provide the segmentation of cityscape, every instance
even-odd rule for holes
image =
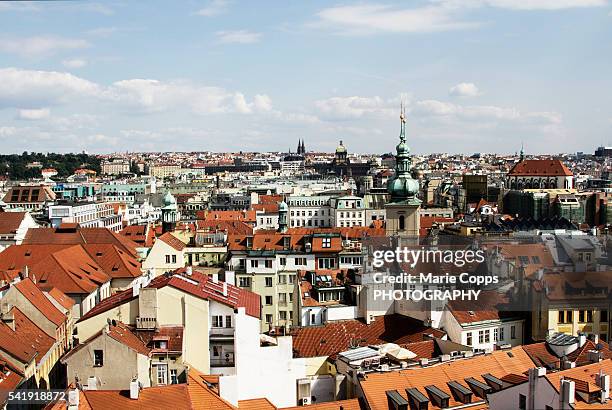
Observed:
[[[430,409],[511,410],[609,409],[612,368],[612,163],[610,93],[612,10],[607,0],[510,1],[426,0],[407,3],[279,4],[213,0],[201,2],[52,2],[0,2],[0,188],[0,409],[93,410],[122,409],[285,410],[425,410]],[[575,79],[576,69],[590,77]]]

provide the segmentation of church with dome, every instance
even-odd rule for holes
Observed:
[[[386,229],[388,235],[413,236],[418,236],[420,228],[419,211],[421,200],[417,197],[420,187],[419,181],[413,178],[411,174],[411,164],[410,149],[406,142],[405,127],[406,123],[404,109],[402,106],[400,117],[401,128],[399,137],[400,141],[396,147],[395,164],[395,174],[387,183],[387,190],[391,200],[385,205],[386,213]]]

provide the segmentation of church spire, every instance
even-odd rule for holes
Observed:
[[[519,160],[521,163],[524,159],[524,151],[523,142],[521,142],[521,147]]]

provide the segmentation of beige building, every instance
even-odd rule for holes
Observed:
[[[120,158],[112,158],[114,159],[109,159],[101,161],[101,170],[102,174],[107,175],[118,175],[125,174],[130,172],[130,162],[128,159]]]
[[[149,175],[161,179],[178,175],[181,171],[181,167],[179,164],[165,163],[154,163],[149,165]]]

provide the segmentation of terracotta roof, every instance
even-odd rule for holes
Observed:
[[[192,367],[191,366],[188,373],[187,386],[192,403],[195,409],[202,410],[236,410],[237,408],[218,396],[218,393],[214,391],[206,381],[207,376]]]
[[[48,335],[15,306],[10,310],[13,312],[15,323],[15,333],[18,337],[18,340],[24,341],[26,345],[36,353],[36,364],[38,365],[47,352],[52,348],[56,340],[52,337]]]
[[[2,406],[7,400],[9,392],[15,390],[24,380],[24,376],[8,361],[0,353],[0,406]]]
[[[28,363],[35,358],[37,353],[35,348],[24,339],[22,335],[19,334],[8,325],[2,321],[0,321],[0,351],[4,352],[4,354],[9,355],[23,363]],[[19,309],[13,307],[12,309],[13,312]]]
[[[25,278],[14,285],[17,290],[45,317],[59,327],[66,321],[66,316],[59,310],[55,306],[36,285],[30,278]]]
[[[542,275],[542,279],[534,284],[535,289],[543,292],[545,297],[550,300],[583,300],[608,299],[608,295],[612,286],[612,271],[599,271],[595,272],[546,272]]]
[[[575,362],[577,367],[590,363],[588,352],[591,350],[598,350],[602,359],[612,359],[612,354],[607,343],[603,341],[598,341],[597,346],[594,341],[587,339],[583,346],[566,355],[567,359],[571,362]],[[544,367],[553,366],[556,368],[560,368],[560,360],[550,348],[546,342],[541,342],[522,346],[522,347],[534,362],[538,366]]]
[[[78,228],[62,230],[61,228],[45,228],[29,229],[24,239],[23,244],[51,244],[55,245],[98,244],[113,244],[126,252],[137,255],[136,249],[139,245],[122,235],[116,233],[105,228],[88,228],[78,227]]]
[[[447,305],[449,310],[460,325],[489,321],[495,321],[516,316],[517,315],[504,309],[504,305],[508,303],[508,298],[496,291],[482,291],[477,300],[473,301],[467,300],[455,300],[449,301]]]
[[[321,403],[309,405],[306,408],[309,410],[360,410],[360,405],[358,399],[352,399],[348,400],[344,400],[331,402]],[[306,407],[300,406],[294,406],[296,407],[291,407],[279,409],[280,410],[302,410]]]
[[[256,211],[257,212],[262,212],[265,214],[274,214],[278,213],[278,204],[276,203],[262,203],[258,204],[253,204],[251,205],[251,209]]]
[[[17,186],[10,188],[3,200],[6,203],[42,203],[46,201],[52,201],[56,199],[56,194],[47,186],[41,185],[39,186]]]
[[[469,389],[465,378],[472,377],[484,383],[482,375],[488,373],[499,378],[511,373],[521,374],[533,367],[533,363],[522,349],[516,348],[506,351],[496,351],[490,354],[477,356],[438,364],[434,366],[397,371],[367,374],[365,379],[359,381],[364,394],[364,398],[370,410],[388,410],[386,391],[397,390],[402,397],[407,398],[405,388],[416,388],[427,397],[425,386],[434,385],[450,396],[450,408],[461,405],[455,398],[446,382],[455,381]],[[430,409],[438,409],[434,402],[430,401]]]
[[[133,330],[134,334],[143,341],[147,348],[151,349],[152,353],[169,352],[183,353],[183,326],[162,326],[154,331]],[[163,340],[167,341],[167,349],[155,348],[154,343],[157,340]]]
[[[612,360],[608,359],[600,362],[556,372],[547,373],[545,377],[550,381],[553,387],[559,392],[561,378],[572,379],[575,383],[576,391],[587,392],[597,391],[599,388],[596,384],[595,379],[597,374],[601,371],[605,374],[611,374],[612,370]],[[579,399],[578,393],[576,396],[576,403]]]
[[[436,338],[444,335],[443,331],[426,326],[419,320],[397,314],[376,317],[374,321],[368,325],[360,320],[348,320],[328,323],[322,326],[304,327],[295,329],[293,333],[293,346],[295,354],[299,357],[332,356],[349,349],[352,342],[358,341],[361,346],[389,343],[404,344],[423,340],[425,334],[433,334]]]
[[[228,284],[227,287],[227,296],[223,296],[223,282],[214,283],[208,276],[194,270],[190,276],[185,273],[185,268],[176,270],[172,276],[162,275],[157,277],[152,280],[148,287],[161,288],[165,286],[170,286],[184,291],[200,298],[213,300],[231,307],[235,309],[239,307],[244,307],[246,314],[258,318],[260,317],[260,296],[250,291]],[[133,294],[132,289],[128,289],[117,293],[103,300],[83,316],[79,320],[79,322],[112,309],[136,298]]]
[[[107,274],[113,278],[135,278],[142,275],[141,268],[141,263],[131,254],[126,252],[114,244],[84,244],[83,247],[86,251]]]
[[[242,221],[209,220],[197,220],[196,225],[198,230],[213,231],[218,231],[225,232],[229,235],[253,235],[253,227],[250,225]]]
[[[256,213],[253,209],[253,211],[198,211],[196,214],[196,219],[213,220],[237,220],[244,221],[250,223],[256,223]]]
[[[83,392],[92,410],[105,410],[109,409],[136,410],[164,410],[168,409],[181,410],[190,410],[194,408],[191,401],[187,384],[176,384],[172,385],[144,388],[139,392],[139,396],[137,400],[130,399],[129,390],[118,391],[114,390],[88,390]]]
[[[64,308],[68,310],[74,306],[75,302],[72,298],[69,297],[60,290],[54,287],[47,290],[47,294],[51,297],[59,304]]]
[[[258,399],[240,400],[238,403],[239,410],[278,410],[270,401],[265,398],[256,398]]]
[[[572,176],[573,174],[563,163],[561,160],[555,159],[540,159],[538,160],[524,160],[516,164],[510,171],[508,175],[511,176]]]
[[[25,217],[27,212],[0,212],[0,234],[4,235],[15,234],[22,222]]]
[[[147,347],[141,338],[135,334],[133,330],[130,327],[119,321],[114,321],[114,323],[106,325],[92,336],[75,347],[62,357],[62,362],[63,362],[74,354],[87,346],[96,339],[105,334],[120,343],[140,354],[147,356],[151,354],[151,349]]]
[[[131,225],[122,229],[119,233],[127,238],[131,240],[140,246],[146,247],[150,247],[153,245],[153,241],[155,237],[155,230],[150,228],[148,225]]]
[[[182,251],[187,245],[182,241],[175,236],[170,233],[171,232],[167,232],[157,239],[162,241],[178,251]]]

